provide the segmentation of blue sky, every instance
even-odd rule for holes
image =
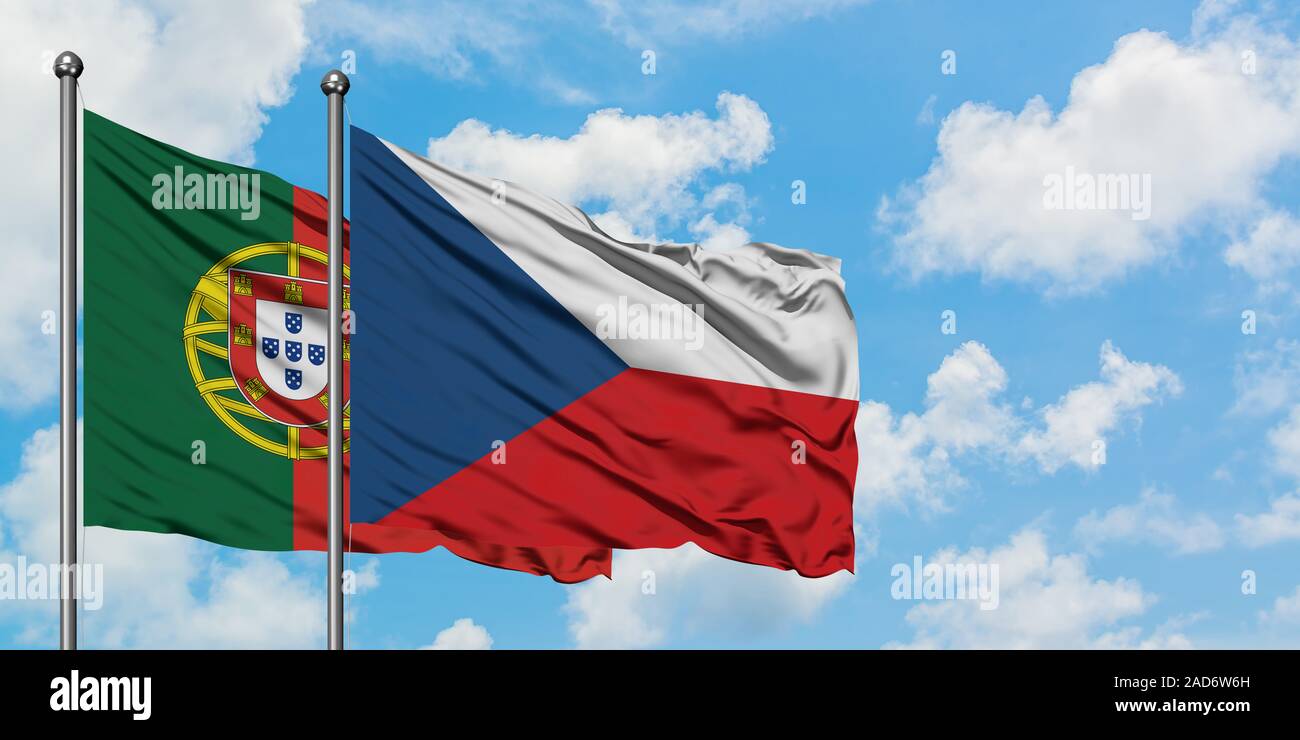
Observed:
[[[141,131],[210,156],[252,162],[308,189],[323,190],[324,101],[317,86],[321,73],[356,55],[348,106],[352,122],[395,143],[471,169],[510,151],[504,173],[644,235],[721,247],[743,236],[840,256],[859,330],[862,381],[857,574],[814,582],[685,550],[617,555],[614,582],[570,586],[466,563],[444,552],[352,558],[366,588],[352,599],[351,647],[485,646],[501,647],[1170,647],[1300,646],[1300,457],[1300,364],[1294,270],[1300,264],[1298,34],[1295,13],[1263,4],[1210,2],[986,3],[819,0],[795,9],[733,1],[690,3],[456,3],[251,3],[241,24],[183,4],[164,12],[124,1],[129,12],[71,19],[54,10],[0,10],[29,34],[6,54],[13,69],[32,69],[5,150],[47,187],[12,193],[18,227],[4,252],[9,274],[32,275],[2,349],[16,358],[1,380],[0,482],[0,556],[48,548],[49,448],[37,434],[56,422],[49,348],[20,325],[50,300],[53,81],[38,74],[43,53],[69,46],[112,73],[82,78],[87,105]],[[322,555],[250,556],[173,536],[90,532],[87,557],[110,552],[105,610],[84,616],[89,646],[314,646],[323,641]],[[893,600],[891,567],[915,558],[999,563],[1002,601],[988,612],[969,602]],[[1044,176],[1070,166],[1085,172],[1150,174],[1151,219],[1138,222],[1126,212],[1047,212],[1039,199]],[[53,607],[0,603],[0,645],[42,646],[54,639]],[[607,122],[642,146],[616,146],[582,131],[597,110]],[[738,94],[759,122],[719,111],[722,93]],[[159,65],[184,49],[188,59],[157,80]],[[643,571],[656,572],[657,593],[641,593]],[[806,184],[807,203],[792,203],[793,181]],[[1257,314],[1256,333],[1242,333],[1244,310]],[[956,334],[941,331],[945,310],[956,312]],[[576,172],[548,166],[561,150]],[[1242,593],[1245,570],[1255,573],[1255,593]],[[955,74],[944,74],[944,51],[955,52]],[[654,51],[655,74],[643,74],[645,50]],[[651,167],[638,153],[654,151],[667,159]],[[1104,465],[1092,458],[1094,440],[1105,443]]]

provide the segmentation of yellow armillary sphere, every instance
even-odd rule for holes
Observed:
[[[188,303],[184,319],[183,342],[187,363],[196,391],[216,416],[240,438],[272,454],[292,459],[322,459],[327,457],[327,444],[302,447],[299,439],[303,428],[272,421],[246,400],[230,370],[228,342],[229,324],[228,271],[247,262],[261,258],[284,256],[284,275],[291,278],[300,276],[300,262],[304,258],[326,266],[327,254],[323,251],[293,242],[265,242],[244,247],[226,256],[199,278]],[[350,414],[345,406],[343,429],[350,430]],[[327,421],[306,428],[326,430]],[[350,279],[350,268],[344,265],[344,280]],[[349,449],[349,441],[345,436],[344,451]]]

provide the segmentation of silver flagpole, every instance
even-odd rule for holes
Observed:
[[[328,371],[329,375],[328,422],[329,499],[328,536],[328,646],[330,650],[342,650],[344,646],[343,601],[343,412],[343,346],[343,132],[344,98],[350,86],[347,76],[339,70],[332,70],[322,78],[321,88],[328,100],[328,241],[329,325],[330,329]]]
[[[77,84],[84,65],[78,55],[68,50],[55,59],[53,70],[60,83],[60,332],[61,336],[60,369],[61,414],[60,419],[60,534],[61,576],[60,648],[74,651],[77,647],[77,580],[75,573],[78,558],[77,543],[78,519],[77,424],[77,305],[78,301],[77,210]]]

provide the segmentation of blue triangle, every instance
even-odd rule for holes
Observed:
[[[357,330],[351,341],[351,520],[358,522],[376,521],[492,451],[493,440],[508,441],[625,370],[627,365],[374,136],[351,127],[351,306],[356,312]]]

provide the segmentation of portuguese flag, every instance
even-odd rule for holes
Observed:
[[[268,173],[206,159],[146,137],[88,111],[84,113],[84,523],[121,529],[184,534],[231,547],[276,551],[325,549],[327,498],[325,354],[327,257],[326,202],[322,196],[294,186]],[[355,524],[344,535],[353,552],[419,552],[443,545],[461,557],[490,565],[546,575],[567,583],[610,572],[610,551],[465,541],[437,532]],[[352,358],[345,342],[345,377]]]

